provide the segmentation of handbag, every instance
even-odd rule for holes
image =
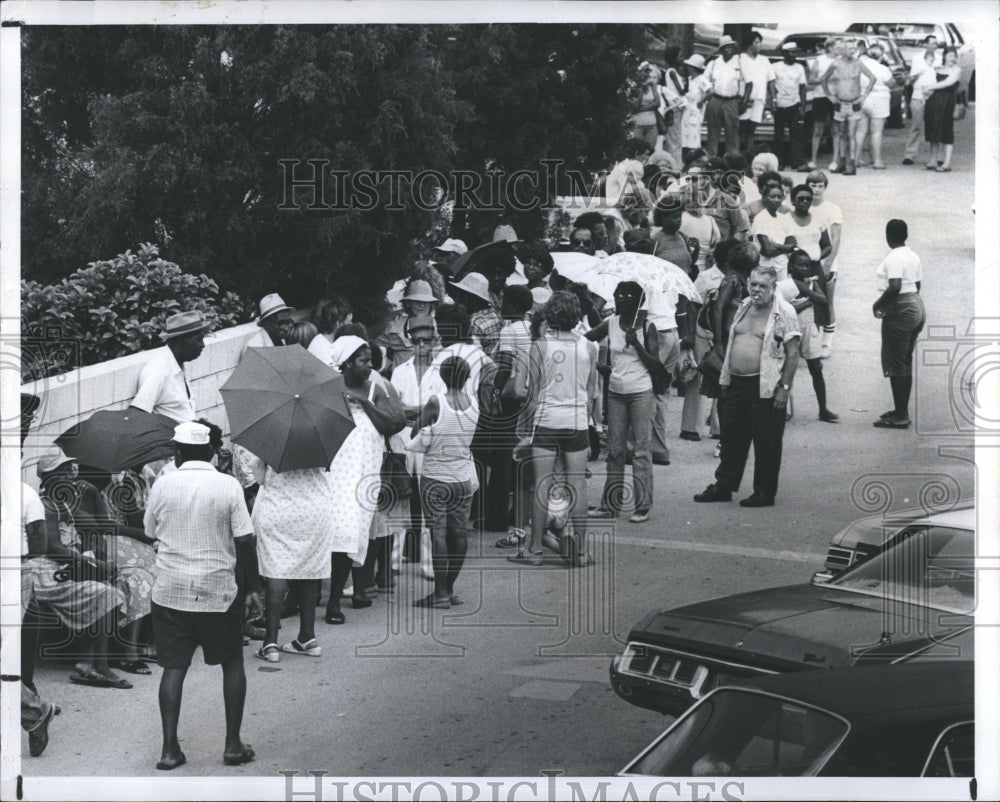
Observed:
[[[380,472],[381,482],[377,505],[378,511],[385,511],[393,506],[396,501],[410,497],[412,490],[411,478],[406,466],[406,454],[397,453],[390,450],[388,438],[386,438],[386,450],[384,454]]]
[[[655,395],[662,395],[668,391],[670,386],[670,375],[663,363],[657,362],[649,371],[653,387],[653,391]]]
[[[967,106],[960,104],[956,104],[954,108],[953,117],[954,120],[965,120],[967,113]]]
[[[697,367],[698,371],[704,376],[711,378],[718,382],[720,377],[724,359],[719,353],[717,349],[713,347],[701,359]]]
[[[666,118],[658,109],[654,110],[657,133],[660,134],[666,134],[670,125],[669,117],[672,113],[668,110]]]

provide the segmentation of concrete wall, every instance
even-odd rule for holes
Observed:
[[[41,401],[34,424],[25,442],[22,475],[27,483],[37,488],[38,484],[35,469],[40,454],[52,445],[55,438],[96,411],[104,409],[122,409],[127,407],[137,391],[139,371],[151,352],[145,351],[22,385],[21,391],[38,395]],[[219,389],[233,371],[248,339],[260,331],[255,322],[215,332],[206,338],[204,351],[196,361],[186,364],[185,372],[198,415],[218,424],[228,437],[229,426]]]

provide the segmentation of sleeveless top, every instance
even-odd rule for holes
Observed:
[[[608,386],[611,392],[622,394],[640,393],[652,389],[651,377],[648,370],[636,353],[636,349],[625,342],[625,334],[620,325],[621,315],[614,315],[609,321],[608,327],[609,335],[609,350],[612,368]],[[639,329],[640,342],[644,336],[644,332]]]
[[[421,473],[422,477],[449,483],[456,483],[476,480],[475,468],[471,455],[471,442],[476,429],[479,413],[472,403],[466,410],[456,410],[449,404],[445,393],[436,394],[439,404],[438,419],[429,428],[430,442],[423,455]]]

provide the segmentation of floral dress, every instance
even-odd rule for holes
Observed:
[[[156,553],[152,546],[122,534],[108,536],[105,541],[109,559],[117,566],[116,586],[122,593],[125,599],[121,624],[126,624],[140,619],[151,613],[151,595],[155,579]],[[110,483],[102,490],[101,494],[107,508],[109,518],[120,526],[128,525],[129,514],[136,511],[140,516],[145,507],[149,491],[145,481],[131,471],[113,475]]]

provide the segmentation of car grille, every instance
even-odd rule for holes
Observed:
[[[666,650],[644,644],[631,642],[616,660],[617,671],[623,675],[654,681],[686,690],[695,700],[711,690],[722,685],[728,685],[753,676],[772,672],[751,667],[710,660],[683,653]]]

